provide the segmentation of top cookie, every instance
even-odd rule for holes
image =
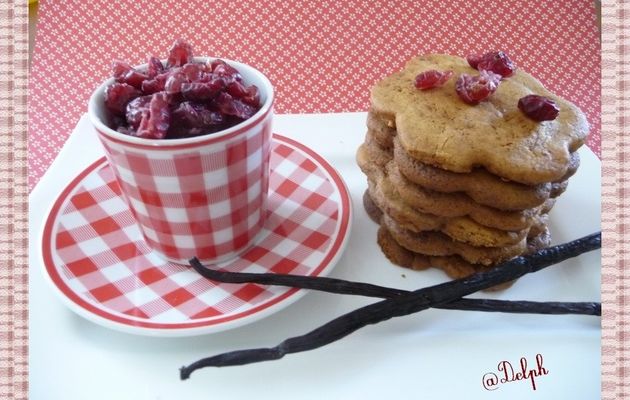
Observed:
[[[494,94],[477,105],[470,105],[461,100],[455,90],[455,83],[462,72],[474,76],[479,72],[469,66],[465,59],[448,55],[433,54],[414,58],[408,62],[403,70],[393,74],[377,83],[371,90],[371,101],[374,111],[394,117],[398,137],[404,149],[414,158],[424,163],[455,172],[466,173],[477,167],[482,167],[503,178],[530,185],[555,181],[563,177],[570,164],[571,154],[580,147],[588,133],[588,124],[584,115],[575,105],[551,93],[537,80],[519,69],[511,77],[503,79]],[[517,107],[519,99],[531,93],[552,98],[560,109],[558,117],[551,121],[538,122],[528,118]],[[444,86],[423,91],[415,88],[414,81],[417,74],[432,69],[442,71],[451,69],[455,73]]]

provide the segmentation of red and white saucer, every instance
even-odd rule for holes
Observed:
[[[206,280],[189,267],[164,261],[146,245],[132,214],[122,197],[110,167],[103,157],[81,172],[64,190],[55,202],[44,226],[42,245],[44,272],[64,301],[72,310],[98,324],[131,333],[161,336],[186,336],[216,332],[237,327],[260,319],[284,308],[305,294],[304,290],[253,284],[225,284]],[[256,244],[237,258],[214,266],[223,270],[247,272],[270,272],[320,276],[326,275],[335,265],[347,243],[351,221],[351,203],[347,188],[339,175],[322,157],[303,145],[283,136],[273,135],[267,223]]]

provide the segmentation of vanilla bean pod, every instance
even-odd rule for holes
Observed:
[[[383,298],[392,298],[411,293],[411,291],[333,278],[297,275],[268,273],[251,273],[220,271],[206,268],[197,258],[190,259],[190,265],[201,275],[208,279],[225,283],[251,283],[284,286],[321,291],[338,294],[344,294]],[[592,302],[545,302],[473,299],[458,299],[446,304],[432,306],[432,308],[455,310],[518,313],[553,314],[568,314],[601,315],[601,304]]]
[[[345,314],[304,335],[287,339],[275,347],[235,351],[202,359],[180,369],[180,376],[182,380],[189,378],[191,373],[199,368],[239,365],[279,359],[287,354],[310,350],[326,345],[342,338],[365,326],[378,323],[393,318],[418,312],[435,305],[447,303],[486,288],[516,279],[526,274],[536,272],[551,265],[601,247],[601,233],[598,232],[567,243],[547,248],[531,255],[514,258],[486,272],[474,274],[468,277],[417,290],[411,293],[380,301]]]
[[[329,292],[339,294],[360,295],[370,297],[387,298],[391,298],[410,293],[409,291],[370,284],[343,280],[334,278],[270,273],[250,273],[221,271],[209,269],[203,266],[197,258],[194,258],[189,261],[191,266],[201,275],[208,279],[225,283],[254,283],[266,285],[273,285],[293,287]]]
[[[601,316],[601,303],[597,302],[539,302],[533,301],[511,300],[477,299],[462,298],[448,303],[432,306],[430,308],[469,311],[497,312],[514,313],[543,314],[550,315],[562,315],[571,314],[597,316]]]

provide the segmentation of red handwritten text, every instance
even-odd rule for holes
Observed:
[[[525,357],[521,357],[519,363],[520,368],[516,370],[509,361],[504,360],[499,362],[497,368],[497,373],[491,372],[485,373],[482,377],[482,384],[484,389],[492,391],[497,389],[499,385],[511,382],[526,380],[530,381],[533,390],[537,390],[536,383],[536,378],[548,374],[549,370],[543,367],[543,357],[541,354],[537,354],[535,358],[536,362],[536,367],[532,369],[528,369],[528,362]]]

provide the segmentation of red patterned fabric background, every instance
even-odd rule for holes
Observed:
[[[464,55],[499,49],[506,51],[519,67],[535,75],[554,92],[576,103],[587,115],[593,130],[587,144],[598,156],[600,151],[600,38],[594,1],[509,1],[497,2],[445,1],[331,1],[305,2],[281,0],[257,1],[213,1],[155,2],[150,0],[116,1],[42,0],[40,4],[35,53],[31,67],[29,121],[29,188],[34,186],[55,157],[80,117],[86,110],[90,92],[110,74],[110,62],[117,58],[136,64],[144,63],[149,55],[164,56],[175,38],[184,38],[192,44],[196,54],[217,56],[252,64],[268,75],[277,90],[276,113],[314,113],[367,111],[369,88],[379,79],[402,67],[407,60],[415,55],[434,52]]]

